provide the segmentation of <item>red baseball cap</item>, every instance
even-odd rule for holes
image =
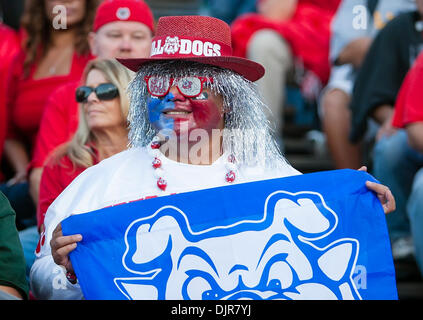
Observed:
[[[214,17],[202,16],[167,16],[159,19],[155,36],[152,40],[152,46],[150,58],[116,59],[121,63],[132,71],[137,72],[144,64],[155,61],[178,60],[198,62],[231,70],[243,76],[250,81],[255,81],[259,79],[264,75],[265,71],[264,67],[260,64],[244,58],[232,56],[231,31],[229,25],[223,21]]]
[[[101,3],[97,9],[96,14],[93,25],[93,31],[96,32],[99,28],[108,23],[118,21],[132,21],[139,22],[144,24],[154,33],[154,20],[152,12],[148,5],[142,0],[106,0]]]

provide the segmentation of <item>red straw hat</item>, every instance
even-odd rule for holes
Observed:
[[[93,31],[96,32],[99,28],[108,23],[118,21],[133,21],[142,23],[149,27],[152,32],[154,32],[154,19],[151,10],[147,4],[142,0],[104,0],[97,9],[96,14],[93,25]]]
[[[250,81],[255,81],[259,79],[263,76],[265,71],[263,66],[255,62],[239,57],[232,56],[231,35],[231,31],[229,25],[223,21],[216,18],[204,16],[167,16],[159,19],[155,36],[152,40],[152,46],[150,58],[117,59],[118,61],[132,71],[136,72],[146,63],[157,61],[175,60],[190,61],[216,66],[231,70],[240,74]]]

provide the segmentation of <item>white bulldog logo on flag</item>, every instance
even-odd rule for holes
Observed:
[[[122,258],[124,268],[134,274],[134,278],[115,278],[114,282],[121,292],[129,299],[273,299],[361,299],[352,277],[358,256],[359,244],[357,240],[349,238],[337,239],[324,246],[315,245],[326,239],[338,225],[338,218],[335,212],[327,206],[322,196],[314,192],[306,192],[292,193],[280,191],[269,195],[265,203],[262,217],[249,218],[246,212],[242,221],[231,221],[224,225],[210,227],[203,230],[193,230],[185,213],[175,207],[165,206],[150,216],[133,221],[128,227],[125,234],[126,250]]]

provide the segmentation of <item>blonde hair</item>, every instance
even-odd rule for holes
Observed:
[[[102,72],[106,80],[113,84],[118,88],[119,94],[121,111],[125,119],[128,117],[129,101],[126,92],[127,87],[134,74],[133,72],[126,68],[114,59],[97,59],[89,62],[85,68],[82,79],[83,83],[85,83],[88,75],[94,69]],[[64,150],[58,152],[58,157],[68,156],[74,167],[89,167],[93,165],[93,153],[91,149],[87,144],[94,141],[94,137],[88,125],[84,110],[83,109],[83,103],[79,103],[79,122],[78,127],[72,139],[64,146]]]

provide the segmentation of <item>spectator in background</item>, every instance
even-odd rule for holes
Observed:
[[[8,200],[2,192],[0,192],[0,300],[6,299],[10,300],[19,299],[28,299],[29,293],[28,283],[25,277],[25,262],[21,244],[19,240],[18,234],[15,223],[15,213]]]
[[[80,119],[76,133],[71,141],[57,148],[48,161],[44,168],[41,181],[38,222],[42,232],[36,251],[37,256],[39,256],[41,248],[45,241],[44,222],[44,216],[49,206],[59,195],[77,176],[88,168],[109,157],[126,149],[128,144],[128,127],[127,120],[129,105],[129,101],[126,94],[126,87],[134,74],[114,59],[94,60],[87,65],[82,82],[84,86],[77,88],[77,97],[80,104]],[[39,290],[52,287],[51,283],[34,282],[32,287],[37,297]],[[64,289],[61,298],[65,298],[71,293]],[[59,275],[63,272],[58,265]],[[62,281],[67,282],[66,278]],[[75,201],[79,201],[76,197]]]
[[[88,63],[81,82],[83,85],[76,90],[76,94],[79,104],[79,118],[78,127],[74,136],[69,142],[59,146],[49,158],[44,168],[40,186],[40,199],[37,212],[37,219],[39,230],[45,230],[42,226],[45,213],[50,205],[72,180],[87,168],[110,156],[126,149],[128,144],[127,118],[129,101],[126,95],[126,87],[134,74],[114,59],[97,59]]]
[[[323,6],[315,4],[316,1],[304,0],[288,0],[284,1],[272,0],[259,0],[258,5],[258,14],[245,14],[232,23],[232,36],[235,55],[245,57],[262,64],[266,70],[265,76],[257,82],[259,89],[271,111],[267,118],[274,123],[276,133],[281,139],[283,123],[283,111],[285,100],[285,87],[288,75],[295,69],[299,70],[305,68],[307,75],[300,81],[304,85],[312,84],[307,88],[303,86],[303,92],[309,99],[313,99],[316,91],[320,90],[322,84],[326,83],[329,77],[328,51],[329,51],[330,22],[340,0],[326,2]]]
[[[151,49],[151,41],[154,30],[154,23],[152,11],[145,2],[140,0],[106,0],[97,9],[92,30],[88,36],[91,53],[101,59],[120,57],[125,58],[148,57]],[[42,195],[41,203],[39,203],[40,183],[44,164],[49,154],[58,146],[72,139],[78,126],[79,113],[75,95],[76,88],[81,84],[81,79],[60,86],[51,94],[46,103],[41,121],[32,159],[28,170],[31,194],[37,208],[37,217],[43,216],[48,206],[60,192],[51,193],[46,202],[46,196]],[[22,242],[27,263],[27,276],[35,258],[35,251],[40,235],[41,220],[37,219],[38,225],[26,229],[20,232]],[[76,175],[74,173],[66,177],[65,182],[57,181],[56,183],[64,188]]]
[[[208,0],[207,2],[208,14],[213,17],[215,17],[224,21],[229,24],[230,24],[239,16],[243,14],[252,12],[256,12],[256,4],[257,0]]]
[[[6,94],[6,90],[7,76],[9,71],[10,65],[15,55],[20,49],[20,42],[18,33],[11,28],[0,22],[0,33],[2,37],[2,41],[0,43],[0,110],[0,160],[2,159],[3,147],[4,141],[6,136],[7,124]],[[4,182],[5,178],[0,167],[0,182]]]
[[[88,36],[91,53],[98,58],[122,58],[149,57],[151,48],[151,41],[154,30],[154,24],[153,15],[148,5],[143,0],[106,0],[98,7],[92,29]],[[39,186],[44,162],[49,153],[57,146],[69,140],[75,132],[78,124],[78,107],[74,98],[76,89],[80,82],[78,78],[77,80],[58,87],[50,96],[47,101],[41,121],[40,128],[29,169],[29,176],[31,195],[37,205],[39,193]]]
[[[394,259],[399,259],[409,256],[414,251],[410,230],[410,226],[406,212],[406,198],[402,197],[405,191],[395,188],[396,175],[401,174],[399,170],[392,171],[395,166],[396,159],[403,159],[407,156],[403,154],[404,147],[394,147],[396,141],[402,133],[397,131],[392,125],[392,117],[397,96],[403,81],[408,71],[423,47],[423,39],[421,22],[423,11],[423,0],[416,0],[418,10],[399,15],[386,25],[375,38],[357,76],[353,91],[351,106],[352,117],[351,138],[353,143],[359,142],[366,130],[368,119],[374,120],[379,126],[373,151],[373,173],[376,178],[391,188],[398,203],[397,210],[387,217],[387,223],[390,234]],[[387,170],[396,174],[386,175]],[[408,188],[403,184],[401,188]],[[406,165],[401,163],[401,167]]]
[[[423,276],[423,158],[423,110],[422,103],[423,99],[421,87],[423,80],[423,54],[420,54],[404,80],[396,100],[392,124],[398,131],[391,136],[383,138],[375,150],[375,167],[379,179],[389,184],[395,193],[398,207],[394,213],[396,216],[391,218],[391,225],[395,227],[391,232],[391,237],[399,238],[395,246],[397,258],[410,258],[414,254],[422,276]]]
[[[26,228],[19,223],[25,218],[35,219],[35,209],[28,192],[27,169],[38,130],[41,117],[47,97],[56,88],[60,85],[70,81],[79,79],[86,64],[91,58],[87,38],[88,33],[91,27],[97,2],[96,0],[48,1],[28,0],[22,19],[22,26],[25,32],[23,48],[15,57],[10,69],[7,84],[7,95],[8,131],[4,146],[4,154],[14,173],[7,183],[0,186],[0,190],[5,193],[16,212],[19,229]],[[66,25],[60,24],[66,29],[61,29],[53,22],[60,22],[54,14],[56,5],[61,5],[63,18]],[[25,207],[21,209],[21,203],[28,203]]]
[[[354,81],[371,44],[373,39],[386,24],[398,14],[417,9],[413,0],[400,0],[396,1],[386,0],[342,0],[331,26],[330,62],[332,66],[329,82],[321,95],[319,108],[323,131],[326,136],[328,148],[336,168],[358,168],[363,161],[361,145],[352,144],[349,140],[349,136],[351,116],[349,107]]]

